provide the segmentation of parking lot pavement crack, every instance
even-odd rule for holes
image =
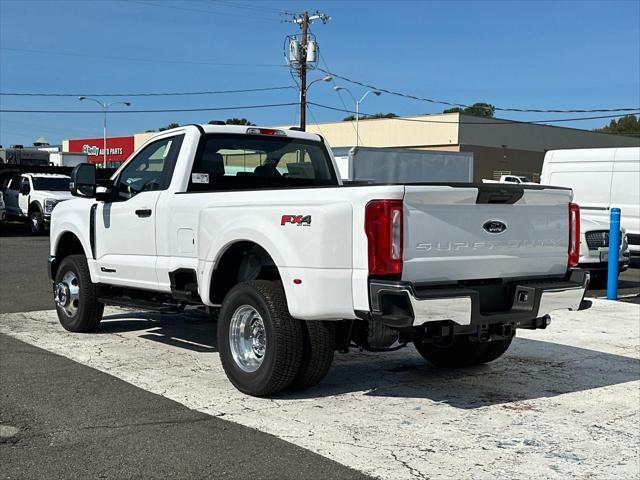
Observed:
[[[430,478],[418,470],[412,467],[405,461],[400,459],[394,451],[390,450],[389,452],[393,459],[398,463],[403,466],[403,467],[412,477],[417,478],[423,480],[429,480]]]

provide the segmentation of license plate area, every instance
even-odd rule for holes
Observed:
[[[535,288],[531,287],[523,286],[517,286],[515,290],[513,301],[512,310],[517,311],[532,311],[533,309],[535,298]]]
[[[608,253],[609,253],[608,249],[601,249],[599,250],[600,262],[608,262]]]

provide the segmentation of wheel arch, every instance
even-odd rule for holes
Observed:
[[[43,207],[38,200],[34,200],[29,203],[28,210],[28,215],[29,215],[35,211],[39,211],[42,215],[44,213],[44,209]]]
[[[217,305],[221,304],[224,297],[232,287],[241,282],[260,279],[267,280],[278,280],[282,278],[272,255],[261,245],[254,241],[248,240],[239,240],[229,244],[223,249],[214,265],[209,278],[208,298],[212,304]]]
[[[85,255],[86,258],[91,258],[87,253],[78,235],[72,231],[66,230],[56,237],[54,250],[54,259],[51,266],[51,275],[54,279],[58,268],[63,259],[70,255],[77,254]]]

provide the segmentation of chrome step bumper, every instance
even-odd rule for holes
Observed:
[[[544,317],[553,311],[563,309],[578,310],[589,283],[589,273],[583,270],[573,269],[565,280],[535,281],[514,281],[514,295],[511,310],[481,314],[479,292],[470,288],[463,287],[441,288],[416,288],[408,283],[371,280],[369,287],[371,314],[377,317],[385,317],[383,298],[386,295],[400,295],[406,297],[410,306],[413,326],[419,326],[429,322],[444,321],[451,321],[459,325],[467,325],[487,323],[510,322]]]

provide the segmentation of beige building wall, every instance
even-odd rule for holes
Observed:
[[[409,147],[413,148],[430,147],[449,147],[458,145],[458,113],[447,114],[412,117],[402,117],[406,120],[390,119],[378,119],[360,120],[359,125],[360,146],[375,147]],[[356,128],[355,121],[343,121],[337,122],[307,125],[307,131],[322,135],[332,147],[339,147],[354,146],[356,142]],[[427,119],[430,123],[422,121]]]
[[[155,135],[156,135],[160,132],[142,132],[140,133],[136,133],[134,136],[134,149],[137,150],[146,142]]]

